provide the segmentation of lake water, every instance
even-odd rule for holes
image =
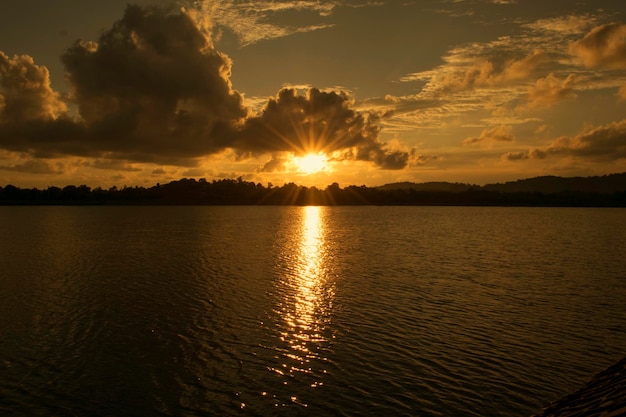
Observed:
[[[621,358],[626,350],[626,209],[427,207],[0,207],[0,416],[159,416],[286,415],[527,416],[587,381],[592,375]]]

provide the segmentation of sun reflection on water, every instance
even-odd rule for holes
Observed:
[[[302,207],[300,219],[291,247],[291,252],[287,258],[289,262],[283,282],[284,290],[284,298],[279,312],[283,323],[280,338],[285,345],[280,366],[272,369],[277,375],[307,380],[307,387],[318,388],[324,385],[322,376],[326,373],[328,346],[332,336],[330,321],[334,288],[328,269],[329,253],[325,237],[324,208],[313,206]],[[295,396],[290,402],[305,406],[304,400]]]

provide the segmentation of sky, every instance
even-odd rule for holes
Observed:
[[[286,1],[210,0],[138,0],[128,6],[127,0],[25,0],[6,2],[0,15],[0,186],[42,187],[84,184],[93,187],[150,186],[182,178],[235,179],[278,185],[290,182],[322,188],[330,184],[375,186],[400,181],[440,181],[486,184],[547,175],[592,176],[626,171],[626,3],[622,0],[313,0]]]

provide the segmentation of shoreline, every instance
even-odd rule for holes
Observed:
[[[530,417],[613,417],[626,416],[626,356],[620,360],[597,374],[586,384],[575,392],[568,394],[553,402],[538,413]]]

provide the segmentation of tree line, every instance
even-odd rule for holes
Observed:
[[[52,186],[45,189],[31,188],[21,188],[11,185],[0,187],[0,204],[5,205],[212,205],[447,205],[470,206],[570,206],[593,207],[626,207],[626,191],[607,193],[584,191],[563,191],[551,193],[537,192],[506,192],[487,190],[477,186],[460,192],[433,190],[425,191],[412,188],[392,188],[357,186],[353,185],[341,188],[336,182],[322,189],[288,183],[278,187],[245,181],[241,178],[208,181],[184,178],[164,185],[159,184],[148,188],[142,186],[103,189],[99,187],[92,188],[85,185],[58,187]]]

